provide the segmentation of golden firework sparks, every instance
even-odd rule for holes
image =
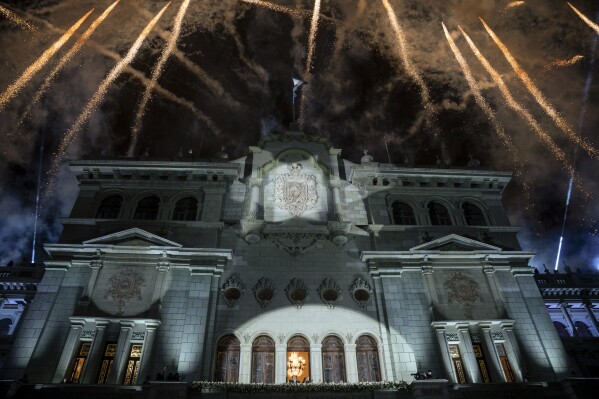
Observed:
[[[599,151],[584,139],[577,135],[564,118],[559,113],[552,104],[548,101],[525,71],[522,68],[512,55],[509,50],[485,22],[481,17],[480,19],[488,33],[502,52],[520,79],[536,101],[560,129],[566,134],[569,139],[577,144],[584,149],[587,153],[599,160]]]
[[[431,102],[429,90],[420,73],[411,60],[405,35],[400,25],[393,9],[387,0],[381,0],[387,12],[388,18],[395,34],[396,39],[396,43],[401,61],[407,73],[416,83],[419,87],[423,105],[428,112],[434,112],[434,108]]]
[[[0,96],[0,110],[4,108],[10,99],[17,95],[30,80],[50,59],[66,42],[93,11],[92,9],[74,24],[49,48],[31,65],[26,69],[24,73],[3,92]]]
[[[51,172],[52,176],[57,171],[60,165],[60,161],[65,157],[68,146],[74,139],[79,131],[90,117],[95,109],[103,99],[110,86],[122,72],[125,67],[133,60],[143,42],[170,4],[170,2],[165,5],[147,25],[131,47],[124,58],[116,64],[106,77],[101,83],[99,87],[87,104],[73,125],[66,133],[61,142],[57,151]]]
[[[502,9],[501,13],[504,13],[514,8],[519,7],[525,4],[525,1],[513,1],[509,3]]]
[[[315,47],[315,41],[318,28],[318,24],[320,13],[321,0],[315,0],[310,29],[308,41],[308,51],[306,59],[305,69],[304,74],[304,79],[308,82],[310,79],[311,71],[313,64],[314,55]],[[300,104],[300,125],[303,126],[303,121],[305,106],[305,100],[309,92],[309,88],[304,90],[304,91],[301,97]]]
[[[529,126],[537,135],[543,143],[550,151],[564,166],[567,170],[569,174],[574,175],[574,169],[572,165],[568,160],[565,154],[555,143],[550,136],[541,126],[530,112],[514,98],[502,77],[489,62],[480,51],[466,32],[460,27],[458,27],[472,50],[484,68],[491,76],[495,82],[508,106],[525,120]]]
[[[20,17],[16,14],[8,9],[0,5],[0,14],[2,14],[7,17],[9,21],[16,25],[26,29],[30,31],[35,32],[37,31],[37,28],[29,23],[27,21]]]
[[[41,98],[57,75],[67,63],[71,60],[73,56],[77,54],[88,40],[97,28],[105,19],[121,0],[117,0],[102,13],[89,27],[69,50],[60,60],[50,73],[47,76],[33,98],[26,110],[17,123],[19,127],[30,112],[32,108]]]
[[[284,13],[291,16],[295,16],[300,17],[304,16],[305,12],[306,11],[291,8],[282,6],[268,2],[259,0],[242,0],[242,2],[263,7],[275,11]]]
[[[138,135],[142,126],[142,119],[147,105],[158,80],[162,73],[165,65],[177,43],[180,34],[182,22],[190,2],[190,0],[184,0],[179,9],[175,17],[173,30],[163,51],[160,58],[153,69],[150,84],[146,86],[143,96],[136,113],[131,135],[132,139],[128,152],[128,156],[132,156],[137,142]]]
[[[571,4],[568,1],[567,3],[580,18],[590,27],[595,30],[598,35],[599,33],[599,25],[598,25],[592,21],[587,17]]]
[[[547,72],[553,69],[560,67],[565,67],[573,65],[584,59],[584,56],[580,55],[576,55],[572,57],[567,59],[560,60],[556,60],[552,62],[548,65],[543,68]]]

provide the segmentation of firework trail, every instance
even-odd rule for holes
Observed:
[[[10,22],[17,26],[19,26],[33,32],[37,32],[37,28],[32,25],[14,13],[8,9],[2,6],[0,6],[0,14],[2,14],[7,17]]]
[[[134,122],[131,135],[132,139],[128,152],[128,156],[132,156],[136,146],[138,135],[142,126],[142,119],[147,105],[150,99],[153,90],[156,85],[158,80],[162,73],[165,65],[177,43],[180,34],[182,22],[190,2],[190,0],[184,0],[180,7],[176,16],[175,17],[173,29],[166,46],[152,72],[151,81],[149,85],[147,85],[137,111]]]
[[[366,7],[366,0],[359,0],[356,11],[342,26],[336,34],[336,38],[334,46],[333,54],[332,58],[336,58],[344,43],[347,35],[347,31],[354,26],[355,21],[359,19],[365,11]]]
[[[547,72],[553,69],[560,67],[565,67],[573,65],[584,59],[584,56],[580,55],[576,55],[568,59],[558,60],[552,62],[548,65],[544,67],[544,71]]]
[[[308,41],[308,51],[306,59],[304,74],[304,80],[310,81],[311,71],[313,65],[315,42],[317,32],[318,28],[318,24],[320,13],[321,0],[315,0],[310,29]],[[305,100],[309,92],[309,89],[305,89],[301,96],[300,105],[300,115],[299,119],[300,125],[303,127],[305,105]]]
[[[497,118],[495,113],[485,99],[482,94],[481,88],[476,81],[473,76],[469,66],[454,42],[443,22],[442,21],[442,26],[450,47],[456,59],[461,67],[465,77],[471,89],[476,102],[483,111],[508,149],[513,151],[514,149],[511,139],[505,132],[503,127]]]
[[[522,117],[554,155],[562,163],[569,173],[574,173],[574,168],[567,159],[563,151],[556,145],[547,132],[543,129],[530,112],[523,107],[520,103],[516,101],[501,76],[491,65],[483,55],[471,39],[461,27],[458,27],[474,53],[485,69],[491,76],[496,83],[506,102],[509,107]]]
[[[97,28],[105,19],[114,8],[121,0],[117,0],[102,13],[80,37],[67,53],[61,58],[59,62],[47,76],[38,90],[24,113],[18,121],[16,127],[20,126],[33,108],[41,98],[57,75],[67,63],[71,60],[74,55],[78,53]]]
[[[78,132],[86,122],[105,95],[110,86],[122,72],[126,65],[130,63],[137,53],[143,42],[170,4],[170,2],[165,5],[147,25],[131,47],[126,55],[110,72],[100,85],[98,89],[79,116],[72,127],[69,129],[63,138],[57,151],[51,175],[54,175],[58,169],[61,161],[66,155],[66,151],[68,146],[73,140]]]
[[[599,25],[598,25],[592,21],[583,14],[571,4],[568,1],[567,3],[580,18],[590,27],[595,30],[598,35],[599,33]]]
[[[399,55],[404,68],[410,77],[416,82],[420,89],[421,98],[425,109],[429,112],[434,112],[434,108],[431,102],[430,95],[428,88],[422,77],[410,58],[406,39],[393,9],[387,0],[381,0],[387,12],[388,18],[395,34],[396,38],[396,43],[399,50]]]
[[[300,10],[282,6],[268,2],[263,1],[259,0],[242,0],[242,2],[267,8],[274,11],[281,12],[291,16],[301,17],[305,16],[307,12],[303,10]]]
[[[185,54],[175,47],[172,52],[176,59],[180,62],[191,72],[209,87],[210,90],[218,97],[234,108],[238,109],[242,109],[243,105],[232,97],[224,88],[220,82],[211,77],[201,68],[196,64],[189,60]],[[158,27],[156,30],[161,38],[167,41],[170,39],[170,33]],[[138,11],[147,16],[152,14],[141,8],[135,3],[132,4]]]
[[[92,9],[80,19],[66,32],[31,65],[26,69],[24,73],[3,92],[0,96],[0,111],[4,108],[10,99],[11,99],[21,91],[26,83],[34,76],[65,43],[93,11]]]
[[[523,5],[525,4],[525,1],[513,1],[509,3],[502,9],[501,13],[503,14],[512,9]]]
[[[577,144],[593,157],[599,160],[599,151],[596,149],[583,138],[577,135],[574,131],[548,100],[547,100],[528,75],[521,67],[511,54],[508,49],[495,34],[485,22],[482,18],[480,18],[485,28],[490,36],[501,50],[513,69],[537,102],[550,117],[559,128],[566,134],[569,139]]]

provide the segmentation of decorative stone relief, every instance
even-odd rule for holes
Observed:
[[[471,339],[473,343],[480,343],[481,341],[481,335],[478,333],[471,333]]]
[[[316,245],[318,242],[326,239],[326,235],[320,233],[304,232],[306,233],[298,232],[283,232],[281,233],[271,233],[265,234],[265,238],[271,240],[275,245],[294,257],[296,257],[306,252]]]
[[[82,330],[80,337],[80,339],[93,339],[95,336],[95,330]]]
[[[256,299],[260,305],[262,309],[265,309],[270,303],[274,297],[277,291],[274,287],[271,279],[263,277],[258,282],[253,288],[253,292]]]
[[[456,333],[446,333],[446,338],[447,342],[459,342],[458,334]]]
[[[478,300],[482,300],[478,289],[478,284],[470,277],[460,272],[455,272],[451,278],[447,279],[444,285],[448,292],[449,303],[455,301],[463,306],[465,316],[469,319],[473,319],[473,303]]]
[[[242,282],[239,279],[237,275],[232,275],[226,280],[221,289],[221,294],[229,307],[235,306],[241,297],[244,291]]]
[[[245,344],[249,344],[251,339],[251,334],[247,333],[243,333],[245,334],[242,334],[242,338],[243,338]]]
[[[322,282],[317,291],[322,301],[326,304],[328,308],[333,309],[338,302],[341,298],[341,291],[337,283],[334,279],[325,278]]]
[[[318,200],[318,196],[316,188],[316,176],[302,172],[303,166],[297,163],[289,164],[289,172],[284,174],[278,175],[275,179],[275,205],[287,211],[295,216],[300,216],[307,211],[311,210],[316,204]]]
[[[312,339],[314,343],[319,343],[320,341],[320,335],[316,333],[313,333],[311,336]]]
[[[282,333],[278,335],[277,338],[280,344],[284,344],[286,340],[286,336]]]
[[[308,291],[302,279],[294,278],[289,281],[291,282],[285,287],[285,292],[289,300],[295,308],[300,309],[303,305],[308,296]]]
[[[491,334],[492,338],[494,341],[499,340],[503,340],[505,339],[503,333],[501,332],[492,332]]]
[[[370,285],[366,280],[361,277],[356,277],[349,288],[350,294],[352,298],[358,305],[361,309],[365,309],[368,304],[371,300],[372,294],[372,289]]]
[[[140,331],[138,332],[132,332],[131,339],[133,341],[143,341],[145,338],[145,331]]]
[[[145,281],[141,274],[129,268],[126,268],[114,274],[108,279],[107,290],[105,296],[106,299],[110,298],[115,302],[116,308],[116,315],[121,316],[124,312],[124,307],[133,299],[142,300],[141,287],[145,286]]]

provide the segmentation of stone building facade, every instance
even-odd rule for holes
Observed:
[[[49,255],[44,276],[1,372],[3,378],[18,378],[26,372],[31,382],[74,382],[100,384],[137,384],[160,373],[176,373],[190,380],[284,383],[294,376],[316,382],[410,380],[416,371],[431,369],[435,376],[457,383],[518,382],[533,369],[537,379],[554,381],[570,372],[566,354],[527,263],[533,254],[522,251],[500,201],[511,174],[477,169],[423,168],[378,163],[366,152],[359,165],[348,161],[323,137],[291,132],[265,137],[242,158],[230,162],[222,157],[212,162],[165,162],[133,160],[71,162],[70,166],[79,183],[80,192],[69,217],[62,220],[64,230],[58,243],[44,246]]]

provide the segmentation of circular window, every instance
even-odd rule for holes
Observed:
[[[241,292],[238,288],[230,288],[226,290],[225,290],[223,294],[225,298],[229,301],[234,302],[240,299],[242,293]]]
[[[354,297],[356,301],[363,302],[367,302],[370,298],[370,294],[367,290],[361,289],[356,289],[358,290],[354,291]]]
[[[257,293],[257,298],[261,301],[271,301],[274,296],[274,291],[268,288],[262,288],[264,289],[260,289]]]
[[[289,296],[292,301],[304,301],[306,298],[306,290],[304,289],[299,288],[291,290],[291,291]]]
[[[338,293],[335,289],[325,289],[322,294],[323,299],[328,302],[335,302],[338,298],[339,294]]]

